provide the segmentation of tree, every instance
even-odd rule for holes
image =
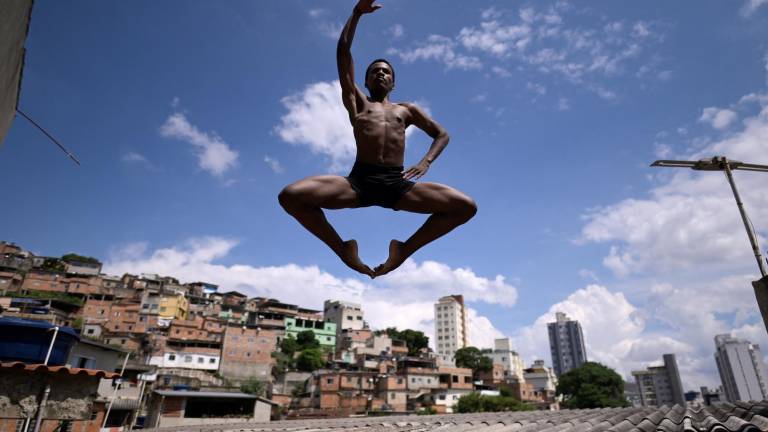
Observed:
[[[460,413],[481,412],[516,411],[526,411],[534,408],[510,396],[486,396],[473,392],[461,397],[458,402],[455,410]]]
[[[99,261],[95,258],[81,255],[73,253],[69,253],[62,256],[60,260],[67,262],[77,262],[86,263],[99,264]]]
[[[377,331],[376,334],[379,335],[385,333],[392,339],[401,340],[405,341],[408,348],[408,356],[417,356],[422,349],[428,347],[429,343],[429,339],[423,332],[410,329],[407,329],[400,331],[395,327],[389,327],[382,331]]]
[[[319,348],[320,344],[312,330],[305,330],[298,333],[296,339],[300,350],[302,351],[309,348]]]
[[[307,348],[301,352],[296,361],[296,366],[298,370],[305,372],[312,372],[322,367],[325,363],[323,352],[320,348]]]
[[[64,273],[65,269],[64,263],[60,260],[55,258],[46,258],[40,268],[47,271],[53,272]]]
[[[560,376],[556,391],[558,395],[563,395],[563,407],[574,409],[585,408],[620,407],[628,407],[629,403],[624,396],[624,382],[620,375],[613,370],[599,363],[587,362],[581,366]]]
[[[293,335],[289,335],[281,341],[280,348],[282,353],[290,357],[293,357],[294,353],[300,350],[299,344],[296,339]]]
[[[473,375],[473,379],[477,379],[478,374],[485,372],[485,373],[493,371],[493,363],[491,359],[483,355],[481,351],[477,348],[472,346],[458,349],[455,354],[454,358],[456,366],[472,369]]]
[[[258,396],[264,396],[266,389],[266,384],[255,377],[251,377],[239,387],[243,393],[252,394]]]

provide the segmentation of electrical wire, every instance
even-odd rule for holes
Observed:
[[[69,151],[55,138],[26,114],[17,108],[16,111],[20,114],[36,127],[52,141],[71,159],[79,166],[81,165],[79,160]]]

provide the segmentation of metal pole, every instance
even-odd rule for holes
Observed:
[[[116,394],[119,389],[122,382],[122,377],[128,360],[130,356],[130,353],[127,353],[121,369],[120,376],[121,381],[116,385],[107,408],[102,425],[102,428],[105,428],[109,413],[110,413]]]
[[[39,405],[34,427],[33,432],[40,432],[40,430],[43,418],[43,412],[47,402],[50,393],[51,387],[48,382],[45,387],[44,392]]]
[[[136,411],[132,417],[131,421],[130,421],[128,430],[132,430],[136,423],[141,410],[145,386],[146,384],[146,380],[142,380],[140,386],[138,404]]]
[[[59,328],[60,327],[56,326],[54,328],[54,333],[51,340],[44,362],[44,365],[47,365],[54,345],[57,335]]]
[[[767,274],[765,266],[754,231],[750,223],[745,210],[739,194],[727,159],[724,156],[722,160],[723,161],[724,171],[731,187],[743,222],[747,232],[748,237],[760,270],[762,276],[765,277]]]

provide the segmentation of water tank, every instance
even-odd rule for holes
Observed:
[[[54,333],[54,326],[48,322],[22,319],[0,317],[0,362],[19,361],[31,364],[43,364]],[[60,327],[47,365],[64,365],[74,344],[80,340],[78,335],[71,327]]]

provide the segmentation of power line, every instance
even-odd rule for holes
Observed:
[[[79,160],[69,151],[55,138],[42,127],[26,114],[17,108],[16,111],[20,114],[36,127],[52,141],[71,159],[79,166],[81,165]]]

